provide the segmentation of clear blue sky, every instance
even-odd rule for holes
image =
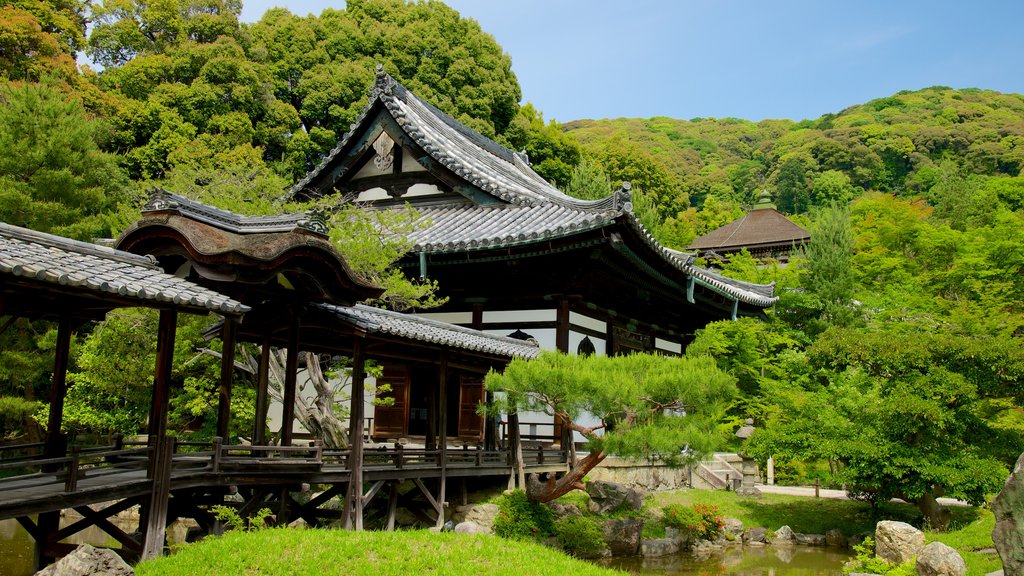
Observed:
[[[768,118],[810,119],[901,90],[941,85],[1024,93],[1024,0],[977,2],[937,0],[928,1],[722,0],[450,0],[445,3],[478,22],[509,54],[525,100],[533,103],[545,116],[562,122],[582,118],[649,117],[735,117],[753,120]],[[243,20],[256,21],[269,7],[282,6],[299,15],[318,14],[326,7],[343,8],[342,0],[244,0]]]

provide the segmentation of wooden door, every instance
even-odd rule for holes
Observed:
[[[477,408],[484,400],[484,386],[483,379],[479,377],[461,376],[460,381],[458,436],[465,439],[483,440],[483,434],[485,417],[477,413]]]
[[[380,405],[375,406],[374,427],[373,437],[396,437],[408,435],[410,381],[409,372],[407,366],[385,366],[380,377],[376,378],[378,389],[378,398],[393,398],[393,402],[390,406]],[[388,392],[379,392],[381,385],[388,385],[392,389]]]

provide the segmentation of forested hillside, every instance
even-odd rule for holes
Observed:
[[[705,233],[719,223],[702,221],[687,207],[737,210],[735,206],[752,203],[756,190],[766,188],[774,193],[779,210],[793,215],[834,202],[846,203],[868,190],[887,192],[900,197],[923,196],[942,213],[955,213],[965,198],[952,198],[943,185],[966,178],[972,181],[968,189],[990,189],[1013,210],[1024,207],[1024,179],[1019,178],[1024,162],[1024,96],[974,89],[955,90],[945,87],[934,87],[876,99],[811,121],[769,120],[754,122],[732,118],[578,120],[562,126],[597,158],[603,158],[609,149],[634,147],[665,169],[676,197],[657,194],[661,216],[681,220],[684,226],[668,238],[684,245],[692,235]]]
[[[665,245],[684,249],[693,238],[737,218],[761,188],[773,193],[778,207],[813,232],[813,244],[785,268],[739,255],[724,267],[735,278],[775,283],[780,302],[765,320],[715,323],[697,335],[687,354],[709,354],[739,379],[742,394],[723,430],[749,416],[758,419],[751,450],[779,456],[780,474],[801,482],[819,476],[875,498],[898,494],[927,507],[940,492],[977,501],[998,487],[1024,442],[1024,95],[935,87],[878,98],[814,120],[669,119],[580,120],[557,126],[530,104],[512,71],[512,59],[480,25],[437,1],[347,0],[346,7],[306,18],[275,8],[251,25],[240,22],[241,0],[15,0],[0,10],[0,221],[84,239],[115,236],[136,217],[146,190],[155,185],[243,213],[282,211],[281,194],[329,151],[364,107],[377,64],[414,92],[466,124],[512,149],[526,151],[536,171],[569,193],[586,198],[605,197],[624,180],[632,182],[634,210]],[[153,346],[155,317],[133,312],[115,314],[76,344],[65,425],[77,432],[136,432],[146,417],[147,378],[130,348]],[[48,323],[4,320],[0,332],[0,433],[16,439],[48,390],[55,330]],[[175,372],[172,426],[202,434],[216,403],[217,368],[211,360],[181,354]],[[238,385],[232,422],[252,420],[252,388]],[[203,346],[201,320],[179,330],[181,347]],[[389,258],[371,252],[372,241],[347,243],[366,252],[382,278]],[[76,66],[83,51],[103,69]]]

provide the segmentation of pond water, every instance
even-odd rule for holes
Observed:
[[[842,576],[842,565],[852,556],[840,549],[797,546],[789,547],[746,547],[734,546],[701,560],[685,554],[654,558],[631,557],[627,558],[614,558],[598,561],[602,565],[641,575],[716,576],[723,575],[758,576]]]
[[[33,540],[24,528],[15,520],[0,520],[0,576],[30,576],[36,572],[32,568]],[[94,525],[64,540],[65,543],[78,544],[84,543],[111,548],[119,548],[121,544]],[[168,527],[168,537],[173,542],[184,542],[186,527],[179,521]],[[128,533],[137,528],[137,520],[123,520],[116,516],[110,520]],[[62,517],[61,522],[62,528],[81,518],[73,515],[69,517]]]

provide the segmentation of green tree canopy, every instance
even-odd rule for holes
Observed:
[[[587,439],[589,454],[561,478],[542,485],[536,478],[531,479],[526,491],[532,501],[549,501],[574,489],[582,488],[582,478],[610,454],[641,458],[654,458],[673,464],[683,460],[698,458],[716,447],[719,441],[716,426],[735,390],[735,379],[717,368],[711,357],[673,358],[643,354],[616,357],[567,355],[556,352],[544,352],[536,361],[513,360],[501,374],[492,371],[486,378],[487,390],[500,393],[493,410],[507,413],[523,411],[541,412],[565,421],[568,428]]]

